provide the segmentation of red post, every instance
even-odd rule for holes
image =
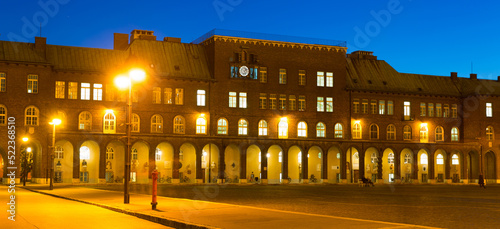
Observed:
[[[151,204],[152,206],[152,210],[156,210],[157,200],[157,186],[158,174],[157,170],[154,170],[152,173],[152,182],[153,180],[152,187],[152,200]]]

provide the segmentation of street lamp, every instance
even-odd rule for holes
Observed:
[[[23,170],[23,174],[21,176],[23,179],[23,186],[26,186],[27,173],[26,171],[28,166],[29,166],[29,163],[27,162],[28,158],[27,156],[28,152],[31,152],[31,148],[29,147],[26,148],[21,150],[21,151],[25,151],[24,154],[24,161],[25,165],[21,164],[21,166]],[[29,139],[28,137],[24,137],[23,136],[22,141],[25,142],[25,143],[29,141]],[[26,175],[24,175],[25,173]]]
[[[56,126],[61,124],[62,121],[59,119],[53,119],[51,123],[50,121],[49,124],[53,126],[52,141],[52,145],[51,147],[52,149],[50,157],[50,183],[49,190],[53,190],[54,171],[54,163],[55,145],[55,136]]]
[[[131,154],[131,140],[132,118],[132,81],[140,82],[144,80],[145,76],[145,72],[140,69],[132,69],[126,77],[122,75],[115,78],[115,82],[116,86],[122,89],[128,88],[129,92],[127,102],[127,115],[126,119],[127,137],[127,150],[125,154],[124,184],[124,203],[128,204],[130,200],[129,191],[130,172],[131,168],[130,162]]]

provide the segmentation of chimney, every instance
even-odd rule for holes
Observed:
[[[131,32],[130,43],[132,43],[135,39],[146,40],[156,40],[156,36],[152,35],[154,34],[154,31],[138,30],[134,30]]]
[[[373,52],[369,51],[365,51],[357,50],[359,51],[355,51],[350,54],[348,54],[348,57],[352,59],[362,59],[373,60],[377,60],[377,56],[375,56],[374,57]]]
[[[477,74],[475,74],[471,73],[470,75],[470,79],[477,79]]]
[[[41,51],[45,51],[46,49],[46,37],[35,37],[35,49]]]
[[[116,33],[114,33],[114,50],[126,50],[128,47],[128,34]]]
[[[169,37],[164,37],[163,41],[170,42],[181,43],[181,38]]]
[[[458,76],[458,73],[456,72],[451,72],[451,78],[453,81],[457,80]]]
[[[497,77],[497,82],[500,82],[500,76]]]

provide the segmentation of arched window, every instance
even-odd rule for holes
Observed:
[[[459,132],[457,127],[453,127],[451,130],[451,141],[458,141],[459,139]]]
[[[159,148],[156,148],[155,153],[155,159],[156,161],[160,161],[161,160],[162,152]]]
[[[494,130],[492,126],[488,126],[487,128],[486,126],[486,139],[489,140],[494,140]]]
[[[0,125],[6,125],[7,121],[7,109],[4,105],[0,105]]]
[[[443,165],[444,163],[444,158],[442,154],[438,154],[436,158],[437,158],[436,163],[439,165]]]
[[[92,117],[91,113],[87,111],[84,111],[80,113],[79,118],[79,129],[82,130],[91,130],[92,121]]]
[[[379,131],[378,131],[379,129],[377,125],[376,124],[372,124],[370,127],[370,139],[376,139],[380,138],[378,137],[379,135]]]
[[[156,115],[158,114],[154,115],[153,115],[151,119],[151,133],[163,133],[163,119],[161,115]]]
[[[196,121],[196,134],[206,134],[207,125],[207,121],[206,121],[205,117],[199,117]]]
[[[307,125],[304,121],[300,121],[302,122],[299,122],[297,127],[298,133],[298,137],[307,137]]]
[[[90,149],[86,146],[82,146],[80,149],[80,160],[89,160],[90,158]]]
[[[34,106],[30,106],[26,108],[25,113],[25,125],[28,126],[38,126],[39,110]]]
[[[286,118],[281,118],[281,119],[278,125],[278,137],[281,138],[288,138],[288,123]]]
[[[378,156],[376,152],[373,152],[371,155],[371,163],[376,163],[374,164],[378,163]]]
[[[393,153],[389,153],[388,156],[388,163],[391,163],[389,164],[394,163],[394,154]]]
[[[113,160],[114,158],[114,149],[111,147],[107,147],[106,150],[106,160]]]
[[[113,112],[107,112],[104,117],[104,123],[103,128],[104,126],[103,132],[106,133],[116,133],[116,117]]]
[[[179,115],[174,117],[174,133],[179,134],[184,134],[185,132],[185,120],[183,116],[182,116]]]
[[[240,119],[238,122],[238,135],[247,135],[248,133],[248,122],[244,119]]]
[[[338,123],[336,123],[334,129],[335,133],[334,137],[337,138],[343,138],[343,128],[342,124]]]
[[[352,134],[353,139],[361,139],[362,137],[362,131],[360,123],[356,123],[358,122],[354,123],[352,130],[353,134]]]
[[[441,126],[437,126],[439,127],[436,127],[435,132],[435,140],[438,141],[443,141],[443,128]]]
[[[459,165],[459,156],[457,154],[453,154],[452,159],[452,165]]]
[[[217,123],[217,133],[220,135],[227,135],[228,133],[228,123],[226,119],[224,118],[220,118]]]
[[[427,154],[423,153],[422,155],[421,153],[420,159],[420,163],[423,165],[427,165],[428,163],[428,158]]]
[[[412,130],[410,126],[409,125],[405,125],[407,126],[404,126],[403,133],[403,140],[411,140],[412,138]]]
[[[55,159],[64,159],[64,148],[62,146],[58,145],[56,147],[55,145],[54,153]]]
[[[387,140],[396,140],[396,129],[394,125],[392,124],[391,124],[387,126]]]
[[[404,164],[411,164],[412,162],[412,155],[410,153],[406,153],[404,159]]]
[[[132,127],[131,131],[134,132],[140,132],[140,119],[139,115],[134,113],[133,115],[132,113]]]
[[[0,92],[6,92],[6,74],[4,72],[0,72]]]
[[[260,120],[258,124],[259,132],[259,136],[267,136],[268,134],[268,126],[267,121],[263,120]]]
[[[428,142],[428,129],[426,125],[422,125],[420,129],[420,142]]]
[[[138,150],[136,148],[132,148],[132,155],[131,159],[134,160],[138,160]]]
[[[323,137],[324,139],[325,135],[325,127],[324,123],[320,122],[319,122],[316,127],[316,131],[317,137]]]

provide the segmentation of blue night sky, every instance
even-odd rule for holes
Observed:
[[[471,61],[479,78],[494,79],[500,74],[500,47],[499,43],[500,23],[500,3],[496,1],[444,0],[437,1],[417,0],[385,0],[381,1],[365,0],[338,1],[260,0],[207,0],[175,1],[171,0],[145,1],[48,0],[32,1],[22,0],[18,1],[1,1],[0,6],[0,40],[10,40],[34,42],[34,36],[39,36],[39,26],[42,22],[42,36],[47,37],[48,44],[113,49],[113,33],[129,33],[134,29],[154,30],[158,40],[166,36],[181,37],[184,42],[190,42],[214,28],[346,41],[349,53],[356,50],[371,50],[380,59],[385,60],[400,72],[449,76],[452,71],[457,71],[460,77],[467,77],[471,71]],[[48,7],[40,3],[48,3]]]

